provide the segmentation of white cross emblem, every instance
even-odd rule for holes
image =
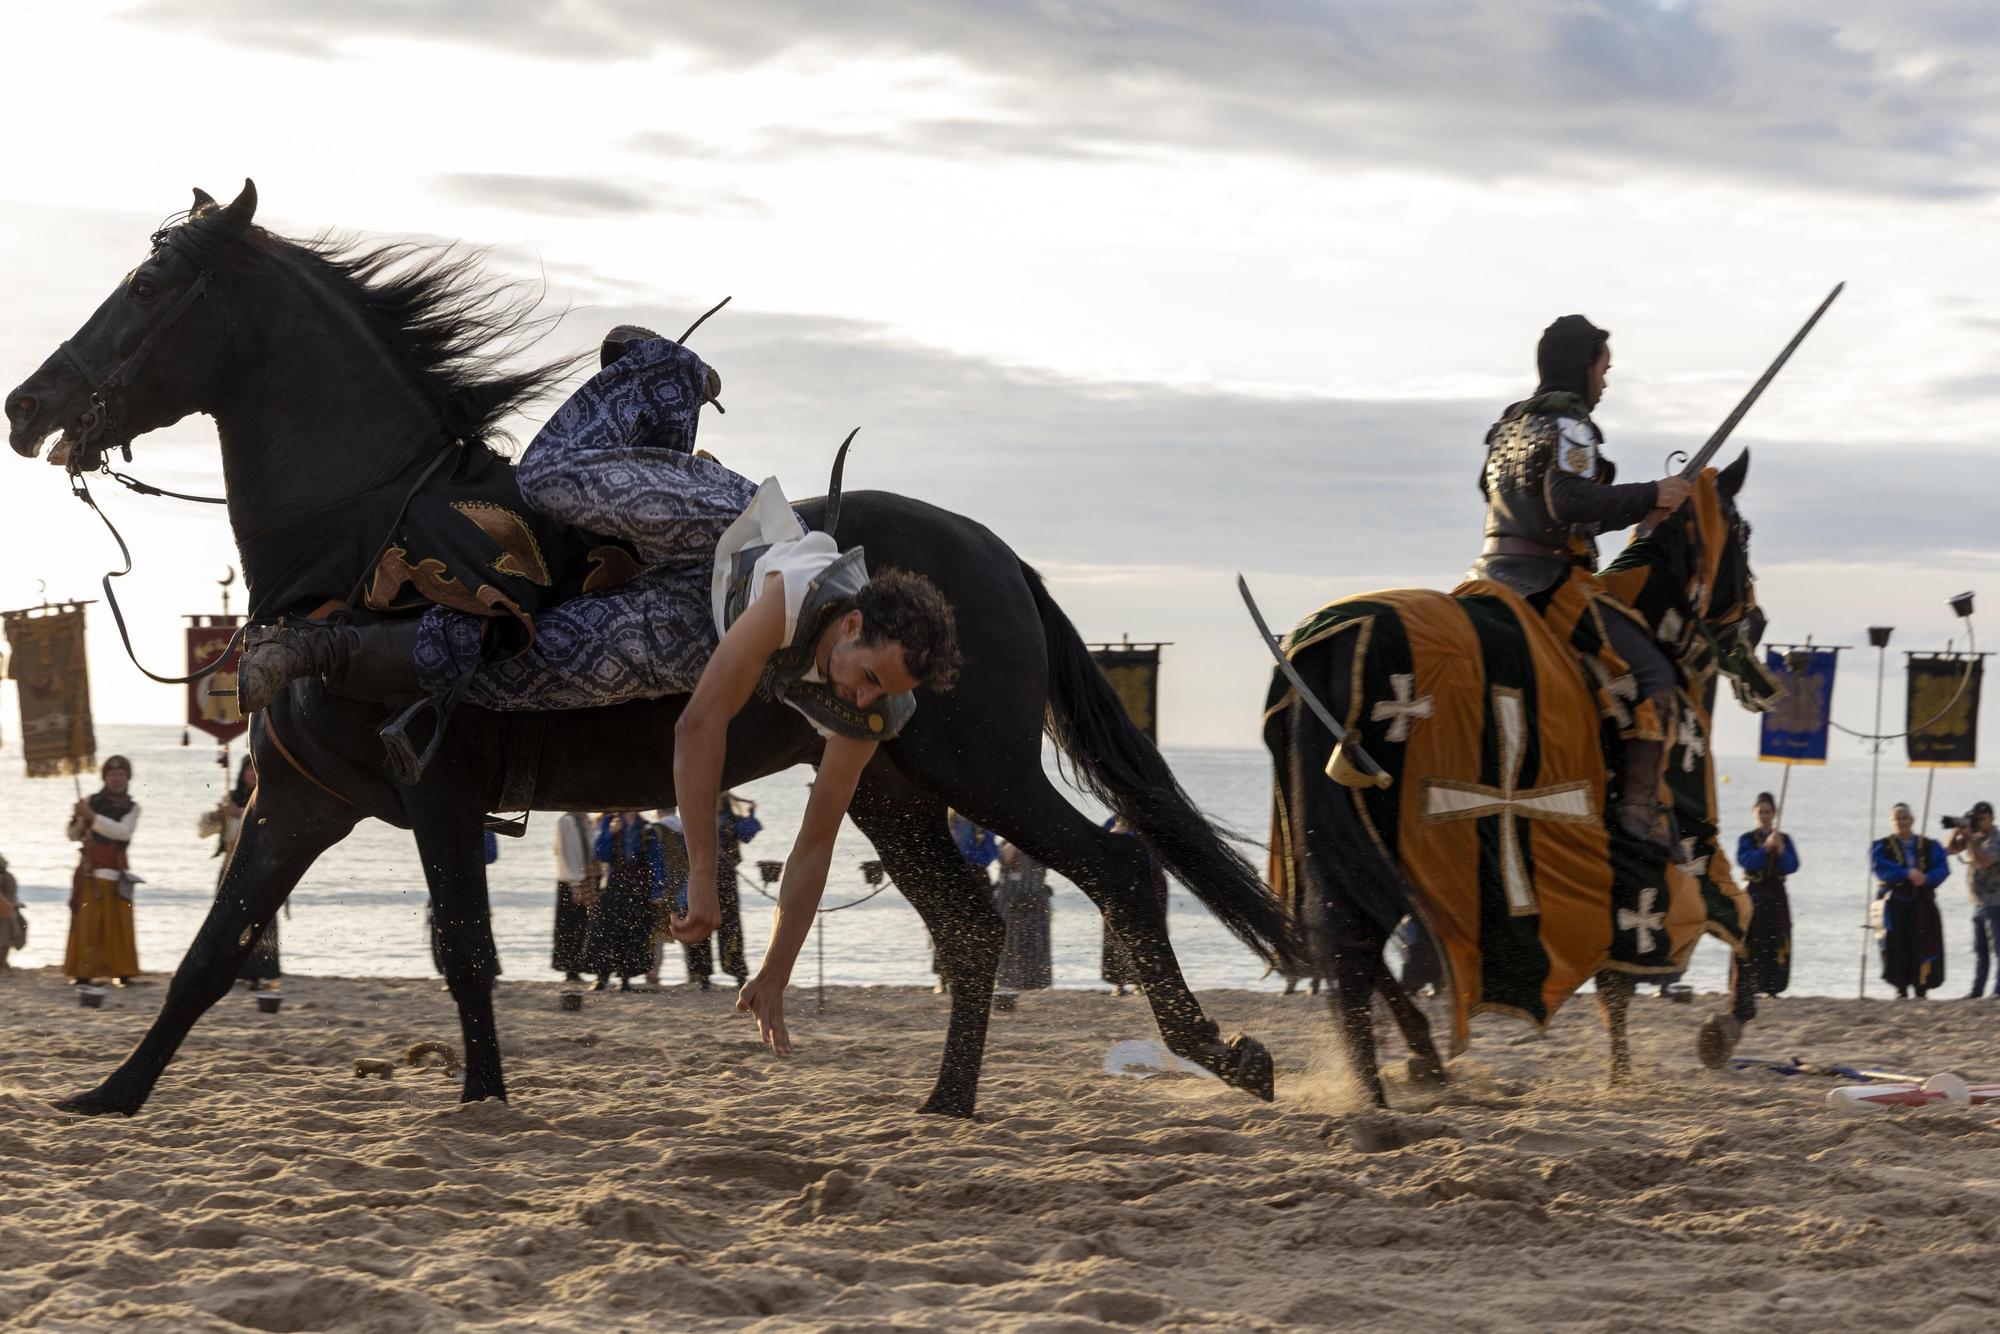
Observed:
[[[1392,674],[1390,681],[1396,697],[1392,700],[1383,700],[1375,704],[1370,715],[1371,721],[1393,720],[1385,737],[1392,742],[1405,742],[1414,720],[1432,717],[1434,709],[1434,698],[1429,695],[1414,697],[1414,676],[1410,674]]]
[[[1684,707],[1681,730],[1682,765],[1683,772],[1694,772],[1696,761],[1706,755],[1705,741],[1700,732],[1699,719],[1691,707]]]
[[[1636,953],[1643,954],[1651,951],[1653,933],[1664,931],[1664,913],[1652,911],[1657,898],[1657,891],[1651,886],[1640,889],[1638,911],[1620,908],[1617,912],[1617,930],[1634,930]]]
[[[1678,643],[1685,628],[1685,621],[1677,609],[1669,608],[1660,618],[1656,631],[1656,638],[1663,643],[1674,644]]]
[[[1697,838],[1691,836],[1680,838],[1680,858],[1675,864],[1677,868],[1692,877],[1698,879],[1702,876],[1707,868],[1709,859],[1696,851]]]
[[[1428,777],[1423,780],[1425,801],[1422,822],[1426,824],[1500,816],[1500,869],[1511,916],[1533,915],[1540,911],[1520,848],[1518,821],[1526,818],[1566,824],[1592,824],[1598,820],[1587,779],[1522,790],[1518,785],[1525,752],[1525,713],[1521,691],[1496,687],[1490,692],[1500,747],[1499,786],[1487,786],[1476,783]]]
[[[1633,725],[1633,710],[1639,699],[1639,689],[1636,677],[1629,672],[1614,678],[1607,667],[1593,655],[1582,659],[1597,683],[1599,689],[1621,731]]]

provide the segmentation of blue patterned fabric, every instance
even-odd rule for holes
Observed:
[[[664,338],[633,344],[621,358],[592,377],[552,417],[519,461],[518,480],[523,497],[539,511],[595,533],[631,541],[648,568],[637,579],[605,592],[580,597],[534,616],[535,639],[528,652],[479,669],[464,699],[497,710],[582,708],[691,692],[718,642],[709,597],[716,544],[757,493],[755,484],[719,463],[692,455],[708,368],[688,350]],[[433,693],[445,690],[478,659],[485,626],[480,618],[435,607],[425,615],[415,656],[420,679]]]

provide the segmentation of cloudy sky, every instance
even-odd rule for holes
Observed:
[[[14,151],[0,190],[0,380],[15,384],[87,316],[195,184],[225,198],[253,175],[271,228],[466,241],[570,311],[546,347],[567,352],[628,317],[675,331],[724,294],[735,300],[696,340],[725,378],[729,415],[705,421],[702,443],[736,468],[817,492],[840,435],[861,425],[849,485],[904,490],[981,519],[1041,568],[1087,637],[1169,640],[1162,709],[1169,743],[1253,744],[1267,666],[1231,586],[1241,569],[1279,622],[1350,591],[1453,583],[1478,548],[1480,437],[1500,407],[1531,389],[1533,339],[1554,315],[1579,310],[1613,331],[1616,366],[1600,419],[1625,476],[1658,475],[1670,450],[1697,446],[1836,279],[1849,291],[1736,437],[1757,453],[1746,501],[1773,639],[1863,644],[1868,623],[1898,626],[1896,647],[1939,647],[1958,630],[1944,600],[1964,587],[2000,593],[1995,450],[2000,331],[2000,18],[1984,3],[1769,0],[1738,4],[1559,1],[934,4],[910,0],[649,5],[626,0],[58,0],[13,0],[0,15],[0,111]],[[141,652],[158,671],[178,671],[180,612],[209,609],[234,550],[224,522],[205,508],[120,494],[104,500],[139,552],[128,599]],[[117,551],[52,469],[8,457],[0,501],[0,605],[91,595]],[[100,606],[91,620],[95,709],[107,721],[178,721],[181,697],[132,671]],[[220,487],[212,428],[195,418],[140,442],[132,471],[178,490]],[[1850,673],[1835,716],[1859,722],[1869,691]],[[1722,748],[1752,749],[1755,724],[1732,717]]]

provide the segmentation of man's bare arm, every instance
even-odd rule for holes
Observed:
[[[788,1054],[791,1049],[783,1015],[783,996],[793,966],[813,924],[815,912],[823,895],[834,842],[863,770],[875,753],[877,743],[842,737],[828,738],[792,853],[786,861],[769,943],[757,974],[743,990],[737,1006],[756,1015],[761,1037],[778,1055]]]
[[[730,722],[751,698],[770,658],[782,644],[784,633],[784,603],[781,590],[770,590],[770,595],[757,597],[722,637],[675,728],[674,774],[676,801],[681,812],[689,860],[688,910],[685,916],[669,916],[670,933],[684,944],[705,939],[721,921],[716,886],[717,828],[715,817]]]

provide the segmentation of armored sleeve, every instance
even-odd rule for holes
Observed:
[[[1655,482],[1610,484],[1611,466],[1600,454],[1598,435],[1590,422],[1564,417],[1560,422],[1555,457],[1545,476],[1545,498],[1550,515],[1559,523],[1595,525],[1602,532],[1630,527],[1642,521],[1656,504],[1657,488]]]

